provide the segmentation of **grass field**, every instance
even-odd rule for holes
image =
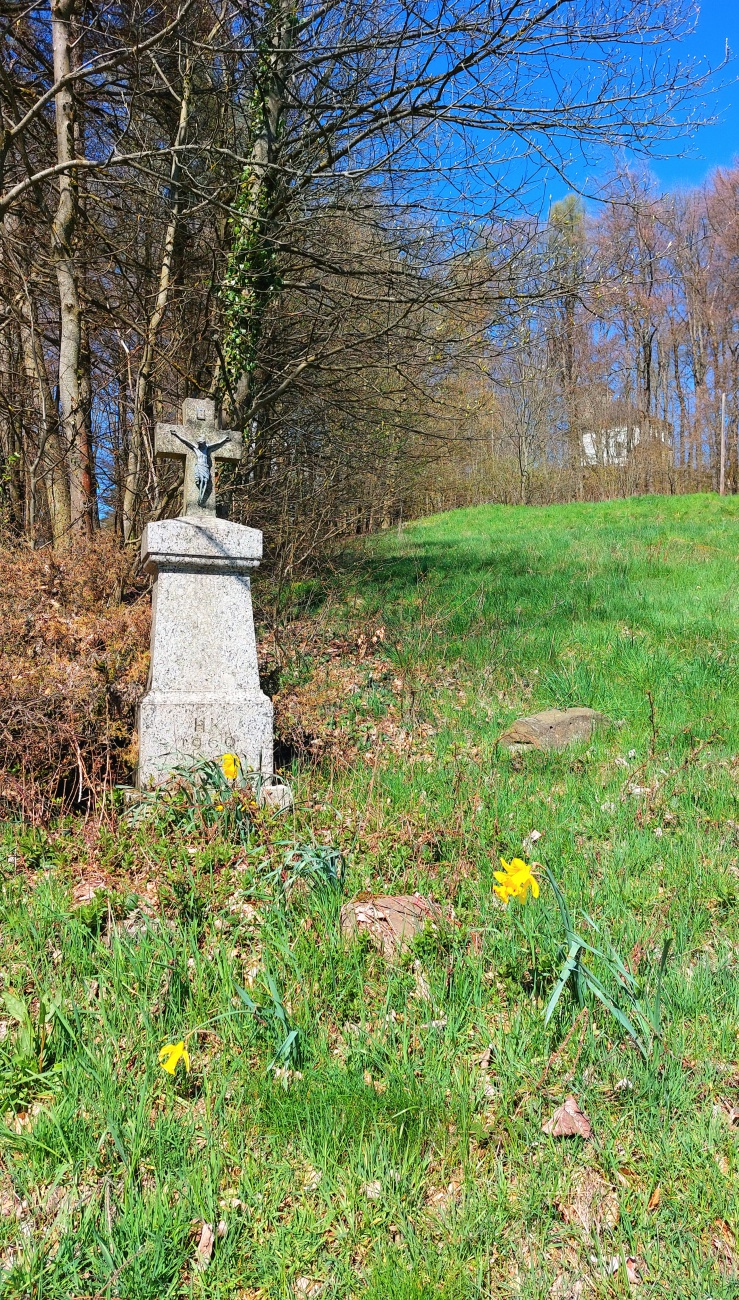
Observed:
[[[296,812],[282,818],[246,808],[236,796],[193,808],[183,795],[160,802],[139,826],[112,812],[42,831],[4,826],[0,952],[0,1296],[38,1299],[359,1297],[369,1300],[646,1296],[722,1300],[739,1295],[739,656],[737,652],[739,500],[696,495],[534,509],[495,507],[453,512],[374,539],[323,584],[305,584],[286,630],[278,702],[288,735],[303,736],[302,756],[293,760]],[[673,939],[662,988],[662,1030],[637,1051],[620,1021],[589,994],[584,1014],[568,984],[547,1026],[543,1015],[563,961],[561,917],[543,866],[558,880],[582,935],[612,943],[651,998],[664,939]],[[448,918],[393,961],[339,933],[339,905],[361,892],[415,892],[436,898]],[[502,728],[521,713],[576,704],[595,706],[613,721],[590,742],[560,754],[511,755],[495,745]],[[504,906],[492,891],[499,856],[539,860],[540,898]],[[333,861],[321,850],[335,845],[347,860],[343,890],[303,877],[287,892],[279,868],[296,861],[295,846],[313,846],[303,861]],[[571,1093],[592,1122],[592,1139],[551,1137],[541,1125]],[[192,1069],[165,1073],[157,1052],[187,1036]],[[618,1009],[629,1008],[624,981],[599,957],[591,961]]]

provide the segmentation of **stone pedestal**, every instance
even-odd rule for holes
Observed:
[[[260,688],[249,573],[262,559],[262,533],[214,516],[189,516],[147,524],[141,542],[142,564],[154,577],[150,670],[147,690],[139,709],[139,789],[163,780],[174,766],[199,757],[220,760],[224,753],[237,753],[245,771],[257,771],[268,777],[273,772],[273,707]]]

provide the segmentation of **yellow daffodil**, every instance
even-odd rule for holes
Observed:
[[[512,897],[516,897],[520,903],[526,903],[529,888],[533,897],[537,898],[540,892],[538,883],[529,865],[519,858],[514,858],[509,864],[505,859],[500,858],[503,871],[494,871],[494,877],[499,883],[494,886],[494,891],[501,899],[507,905]]]
[[[240,767],[240,762],[238,756],[232,753],[228,753],[223,756],[221,763],[222,770],[227,780],[234,780],[238,775]]]
[[[181,1058],[188,1073],[190,1069],[190,1058],[183,1040],[176,1044],[168,1044],[162,1047],[159,1053],[159,1062],[164,1070],[174,1076],[178,1062]]]

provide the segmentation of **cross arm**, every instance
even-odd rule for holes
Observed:
[[[181,460],[185,460],[189,447],[184,436],[188,430],[181,426],[161,423],[157,423],[155,427],[155,456],[160,457],[175,457]]]
[[[213,459],[230,462],[239,462],[242,456],[243,440],[242,434],[237,431],[225,430],[220,432],[221,436],[217,441],[213,442],[208,439],[210,451]]]

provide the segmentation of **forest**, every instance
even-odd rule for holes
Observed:
[[[668,53],[692,19],[679,5],[557,3],[552,6],[458,0],[425,4],[335,0],[187,0],[150,5],[51,0],[50,6],[6,3],[2,8],[0,199],[0,528],[8,541],[61,551],[103,529],[133,547],[146,520],[178,512],[178,469],[154,455],[154,424],[177,417],[184,398],[207,395],[220,406],[222,424],[243,433],[242,461],[218,476],[219,512],[264,528],[270,557],[285,576],[311,568],[337,540],[455,504],[591,499],[642,491],[737,490],[739,170],[719,171],[700,190],[661,194],[646,167],[650,148],[679,148],[681,125],[706,74]],[[549,203],[552,176],[563,175],[574,151],[609,164],[597,182]]]

